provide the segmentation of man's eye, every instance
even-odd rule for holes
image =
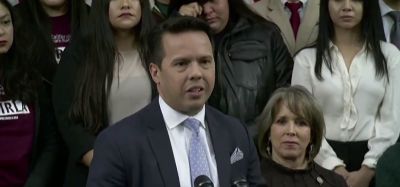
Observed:
[[[178,66],[183,66],[187,64],[186,62],[182,61],[178,62],[176,62],[175,65]]]
[[[212,64],[212,60],[208,59],[203,59],[205,60],[200,61],[200,63],[203,67],[205,66],[209,67],[208,66]]]
[[[207,64],[212,62],[209,60],[202,60],[201,63],[203,64]]]

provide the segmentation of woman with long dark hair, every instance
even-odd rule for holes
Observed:
[[[68,147],[69,153],[69,162],[67,168],[66,186],[72,186],[76,187],[85,186],[89,166],[93,157],[93,144],[97,134],[103,129],[129,115],[137,111],[150,102],[152,95],[151,83],[141,57],[143,53],[144,45],[141,39],[151,28],[153,22],[150,8],[147,0],[97,0],[92,3],[88,26],[88,31],[76,40],[74,40],[64,54],[55,77],[53,91],[53,100],[60,131]]]
[[[317,43],[315,47],[302,50],[295,58],[295,63],[292,80],[292,84],[299,84],[305,86],[316,98],[322,107],[326,124],[326,138],[328,142],[323,143],[316,162],[329,169],[333,169],[344,177],[349,185],[353,187],[366,187],[373,179],[377,161],[382,153],[397,140],[400,130],[398,116],[398,102],[400,95],[398,86],[400,66],[400,52],[392,45],[379,40],[379,26],[380,19],[378,0],[321,0],[320,11],[320,28]]]
[[[30,39],[26,42],[25,46],[32,63],[39,69],[41,74],[51,83],[56,70],[57,66],[60,60],[61,54],[68,45],[71,39],[85,28],[84,21],[87,18],[89,10],[89,6],[85,4],[85,0],[23,0],[15,7],[17,15],[21,20],[22,22],[20,30],[28,31]]]
[[[24,187],[44,187],[57,186],[54,182],[57,173],[56,168],[60,164],[58,160],[60,144],[57,134],[54,115],[48,93],[43,89],[46,84],[38,74],[34,71],[24,50],[25,38],[21,35],[17,34],[15,25],[17,23],[10,4],[7,0],[0,0],[0,186]]]

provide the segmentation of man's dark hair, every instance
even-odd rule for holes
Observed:
[[[180,17],[174,17],[167,20],[158,25],[153,29],[149,33],[146,37],[146,44],[145,61],[148,66],[150,63],[154,63],[161,68],[161,63],[164,56],[164,51],[162,41],[163,36],[167,33],[173,34],[177,34],[192,31],[198,31],[206,33],[212,45],[213,44],[212,33],[210,28],[207,23],[202,20],[201,19],[187,16]]]

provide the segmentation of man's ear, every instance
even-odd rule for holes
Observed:
[[[149,66],[149,71],[152,78],[155,83],[155,84],[159,84],[159,79],[160,81],[159,75],[160,71],[161,71],[159,67],[154,63],[150,63]]]

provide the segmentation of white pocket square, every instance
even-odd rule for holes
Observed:
[[[232,164],[244,158],[242,157],[244,156],[242,151],[237,147],[232,154],[230,158],[230,163]]]

